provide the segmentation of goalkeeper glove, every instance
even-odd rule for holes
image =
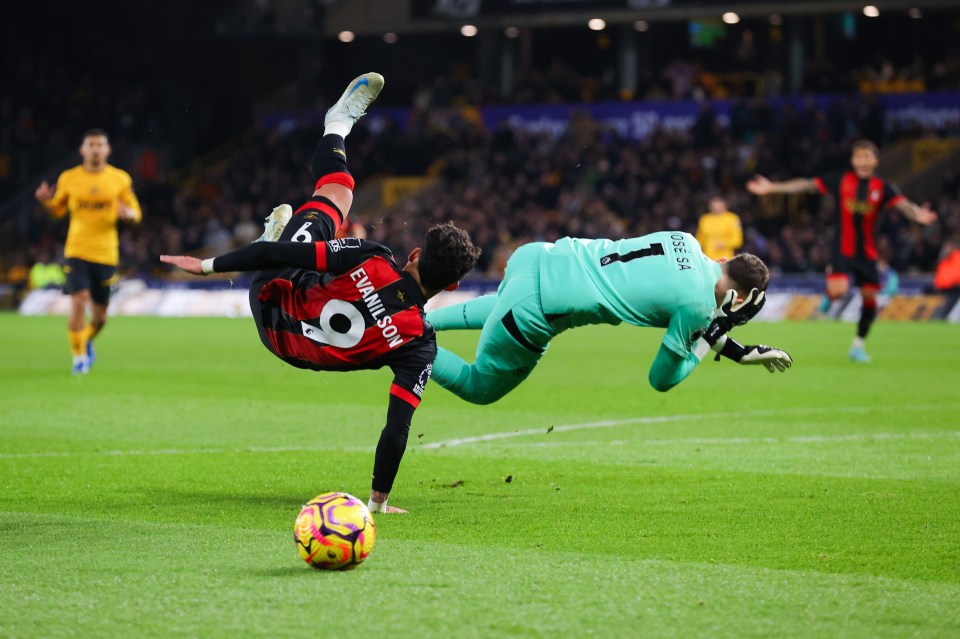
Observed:
[[[745,346],[724,335],[723,344],[718,353],[718,359],[721,355],[743,365],[764,365],[772,374],[778,370],[782,372],[791,367],[793,362],[789,354],[783,350],[763,345],[755,345]]]
[[[759,313],[765,302],[765,293],[755,288],[751,290],[745,299],[741,303],[736,303],[737,293],[734,289],[728,290],[717,311],[717,315],[704,333],[702,337],[712,349],[718,352],[723,347],[722,338],[733,328],[747,323],[751,319]]]
[[[754,288],[741,302],[737,302],[737,293],[734,289],[728,290],[718,309],[716,320],[728,331],[735,326],[740,326],[745,324],[759,313],[765,302],[765,293]]]

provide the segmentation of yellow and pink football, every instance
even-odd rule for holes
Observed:
[[[373,518],[365,504],[357,498],[343,492],[330,492],[318,496],[306,503],[302,508],[295,524],[295,540],[300,556],[313,568],[331,570],[347,570],[356,567],[368,557],[375,543],[376,530]]]

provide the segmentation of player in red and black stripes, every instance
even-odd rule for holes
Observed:
[[[320,371],[347,371],[390,367],[393,372],[386,423],[377,446],[369,506],[373,512],[406,512],[387,503],[407,442],[411,419],[429,379],[437,350],[435,332],[424,316],[426,301],[441,291],[456,289],[459,279],[474,267],[481,251],[473,245],[467,233],[451,224],[438,225],[428,230],[422,247],[412,250],[404,267],[399,267],[387,246],[355,238],[335,239],[337,229],[345,222],[352,202],[353,179],[347,169],[344,138],[378,93],[383,81],[378,74],[367,74],[354,80],[325,119],[325,133],[310,164],[318,183],[312,197],[291,216],[278,207],[267,220],[265,239],[224,255],[204,260],[186,256],[161,256],[161,260],[196,275],[217,272],[254,271],[249,301],[262,343],[279,358],[296,367]]]
[[[894,207],[911,221],[924,225],[932,224],[938,218],[927,204],[920,206],[904,197],[895,186],[874,175],[879,162],[879,150],[873,142],[864,140],[853,143],[851,161],[852,170],[839,171],[815,178],[798,178],[775,183],[760,175],[747,182],[747,189],[756,195],[818,192],[822,194],[830,193],[835,197],[840,218],[835,243],[832,263],[827,272],[826,288],[828,297],[832,300],[842,299],[848,294],[851,276],[861,292],[862,302],[860,321],[849,354],[852,361],[865,363],[871,361],[865,350],[865,340],[877,313],[877,294],[880,288],[880,279],[878,271],[876,241],[879,212],[886,206]]]

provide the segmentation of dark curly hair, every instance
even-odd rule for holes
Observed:
[[[741,253],[723,263],[723,267],[741,295],[745,295],[754,288],[764,292],[769,284],[769,272],[765,264],[757,256],[747,253]]]
[[[451,223],[446,223],[433,226],[427,231],[421,250],[418,269],[422,286],[429,291],[439,291],[459,281],[463,276],[474,268],[482,250],[474,245],[468,233]]]

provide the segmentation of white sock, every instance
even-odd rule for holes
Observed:
[[[852,348],[859,349],[863,349],[865,346],[865,339],[858,336],[853,339]]]
[[[353,124],[354,123],[348,120],[342,121],[333,121],[326,125],[324,131],[324,136],[331,134],[337,134],[345,139],[352,129]]]

